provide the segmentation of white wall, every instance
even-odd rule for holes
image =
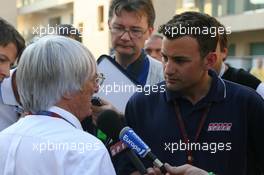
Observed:
[[[0,17],[4,18],[6,20],[14,26],[16,26],[17,21],[16,17],[17,19],[17,11],[16,4],[16,0],[1,0],[0,5],[1,3],[0,8]]]
[[[84,25],[84,33],[83,42],[89,49],[92,52],[96,59],[101,55],[104,54],[109,54],[110,43],[109,32],[107,23],[108,17],[109,1],[103,0],[90,1],[84,0],[75,0],[74,7],[74,23],[77,27],[79,23],[83,23]],[[104,7],[104,30],[99,32],[98,27],[98,7],[100,6],[103,5]]]

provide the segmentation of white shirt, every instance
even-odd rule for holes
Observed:
[[[261,96],[264,100],[264,84],[262,81],[258,86],[256,90],[256,91],[260,96],[261,94]]]
[[[14,123],[18,120],[19,116],[17,111],[16,111],[19,105],[16,100],[15,97],[12,87],[12,83],[11,81],[14,70],[11,70],[10,73],[10,77],[6,78],[1,82],[0,87],[0,131],[1,131]]]
[[[147,55],[148,58],[150,63],[149,68],[148,77],[147,75],[146,85],[154,85],[160,82],[164,81],[163,68],[163,67],[162,63],[151,57],[152,56]]]
[[[83,131],[80,122],[75,116],[61,108],[57,107],[52,107],[48,110],[61,115],[65,120],[43,115],[29,115],[21,119],[17,122],[4,130],[0,134],[0,174],[3,175],[114,175],[116,174],[108,153],[102,142],[90,134]]]

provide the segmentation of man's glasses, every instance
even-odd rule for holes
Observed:
[[[105,79],[104,75],[102,74],[104,73],[97,73],[95,79],[95,83],[100,86],[102,85]]]
[[[127,31],[130,37],[131,38],[133,39],[140,38],[147,32],[147,28],[145,31],[138,29],[133,29],[129,30],[122,27],[118,27],[114,26],[115,27],[110,27],[110,29],[111,33],[119,37],[123,36]]]

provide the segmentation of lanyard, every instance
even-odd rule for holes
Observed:
[[[184,122],[180,112],[180,109],[178,104],[174,99],[174,104],[175,110],[177,117],[178,123],[180,130],[182,136],[185,144],[188,145],[189,141],[189,139]],[[201,119],[199,123],[198,127],[194,140],[194,142],[197,142],[199,137],[206,118],[211,106],[211,103],[203,110]],[[189,164],[192,164],[193,161],[192,150],[187,149],[187,160]]]
[[[49,111],[40,111],[35,114],[33,115],[42,115],[49,116],[54,118],[58,118],[62,119],[73,126],[74,127],[76,128],[76,126],[68,120],[63,117],[60,115],[56,113]]]

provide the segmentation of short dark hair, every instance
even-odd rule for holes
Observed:
[[[110,5],[109,12],[109,19],[112,19],[113,15],[119,16],[122,10],[124,10],[128,12],[136,12],[141,14],[143,15],[144,13],[147,17],[148,26],[151,27],[153,27],[155,19],[155,11],[151,0],[112,0]]]
[[[70,24],[61,24],[56,27],[57,29],[57,34],[62,36],[71,37],[77,41],[82,42],[82,36],[78,29],[77,29]]]
[[[2,18],[0,16],[0,46],[2,46],[4,47],[11,43],[15,44],[15,45],[17,49],[17,62],[18,62],[21,55],[25,47],[25,41],[24,39],[19,33],[12,25]]]
[[[225,27],[226,26],[222,25],[219,21],[219,28],[220,26],[223,27],[225,29],[223,34],[220,34],[219,37],[220,49],[222,53],[226,47],[227,49],[228,47],[228,41]]]
[[[201,31],[207,28],[208,30],[212,28],[212,27],[217,28],[217,27],[210,22],[211,18],[209,15],[203,13],[195,12],[186,12],[176,15],[164,25],[160,26],[159,31],[161,33],[167,38],[170,39],[174,39],[179,38],[185,36],[189,36],[197,40],[199,46],[200,54],[201,58],[203,58],[210,52],[215,51],[217,45],[218,39],[218,32],[216,32],[216,36],[212,36],[210,32],[206,33],[200,32],[196,33],[196,30]],[[189,29],[191,29],[191,33],[189,32],[181,33],[178,29],[182,29],[180,28],[184,28],[190,31]],[[193,34],[192,29],[195,29],[194,33]],[[168,32],[168,29],[171,29],[170,32]],[[175,32],[175,31],[177,28],[177,32]],[[172,34],[173,31],[173,36]]]
[[[223,51],[225,50],[223,49],[228,47],[228,42],[226,30],[225,26],[221,23],[215,18],[211,16],[210,15],[208,20],[210,24],[210,25],[215,27],[224,29],[225,30],[221,33],[217,33],[219,34],[218,38],[220,45],[220,50]]]

